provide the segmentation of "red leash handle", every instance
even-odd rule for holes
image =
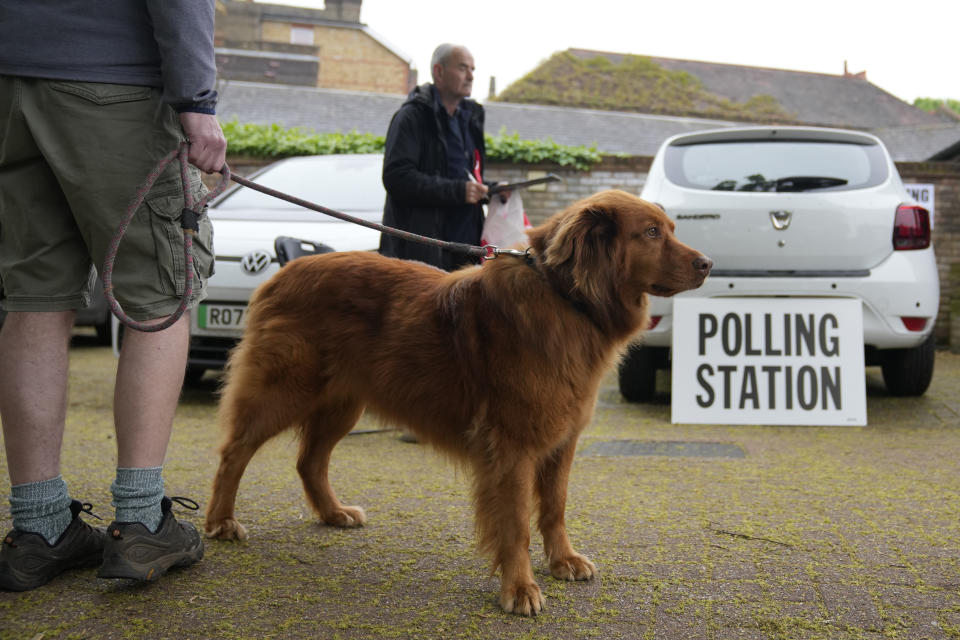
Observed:
[[[209,201],[224,191],[230,180],[230,169],[225,163],[221,170],[222,180],[198,202],[194,203],[190,188],[188,154],[189,142],[180,142],[177,149],[166,155],[147,176],[128,207],[120,224],[108,248],[101,274],[106,300],[113,314],[126,326],[142,332],[155,332],[168,328],[178,321],[186,310],[193,292],[193,235],[198,230],[197,221],[200,212]],[[125,313],[115,296],[112,280],[113,270],[120,243],[136,212],[142,204],[144,199],[166,167],[173,159],[179,159],[185,208],[181,218],[181,225],[184,229],[184,253],[186,269],[184,289],[180,304],[175,312],[160,323],[150,324],[134,320]]]

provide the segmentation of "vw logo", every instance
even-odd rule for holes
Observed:
[[[272,260],[271,254],[264,250],[255,250],[241,257],[241,268],[243,272],[249,275],[256,275],[262,272],[268,268]]]
[[[786,230],[790,225],[792,216],[792,212],[783,210],[779,210],[775,211],[770,211],[770,218],[773,225],[776,230]]]

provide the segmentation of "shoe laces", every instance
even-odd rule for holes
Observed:
[[[170,496],[169,498],[171,502],[175,502],[181,506],[187,509],[195,511],[199,510],[199,504],[193,500],[189,498],[180,496]]]
[[[169,501],[170,506],[163,506],[164,513],[168,512],[174,502],[183,507],[190,510],[195,511],[199,510],[200,506],[197,502],[189,498],[181,496],[165,496],[163,500],[165,501]],[[108,528],[108,535],[116,540],[122,540],[123,536],[119,528],[112,525]]]
[[[83,502],[81,505],[80,513],[85,513],[97,519],[102,521],[104,519],[92,512],[93,506],[91,503]]]

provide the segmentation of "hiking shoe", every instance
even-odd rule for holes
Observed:
[[[73,517],[68,527],[52,545],[41,534],[13,530],[4,537],[0,551],[0,589],[15,591],[26,591],[43,585],[64,571],[77,568],[95,567],[101,563],[106,536],[103,529],[92,527],[79,518],[81,511],[92,515],[90,504],[72,500],[70,507]]]
[[[164,497],[161,502],[162,518],[156,533],[152,533],[141,523],[131,523],[113,522],[108,526],[102,564],[96,575],[101,578],[128,579],[147,581],[155,580],[170,568],[190,566],[203,557],[204,549],[201,537],[192,524],[178,522],[171,511],[173,501],[189,509],[199,510],[197,503],[186,498],[174,497]]]

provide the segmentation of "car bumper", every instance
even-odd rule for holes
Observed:
[[[710,276],[703,286],[696,290],[679,294],[685,297],[720,298],[853,298],[862,301],[864,344],[878,349],[911,348],[920,345],[933,330],[939,306],[939,281],[932,251],[895,253],[863,277],[740,277]],[[661,318],[655,327],[644,334],[643,343],[650,346],[670,347],[672,339],[672,300],[650,296],[650,316]],[[922,331],[908,331],[902,320],[903,316],[928,318]]]

